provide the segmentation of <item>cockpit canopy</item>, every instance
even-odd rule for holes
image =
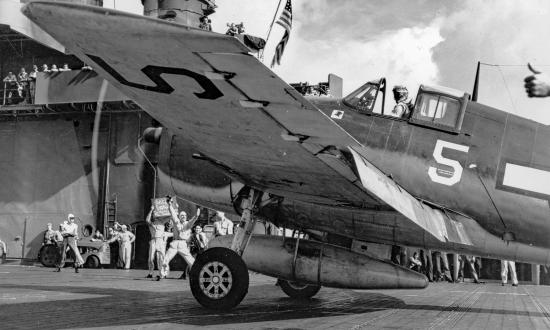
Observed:
[[[385,78],[380,78],[382,79],[370,81],[360,87],[351,93],[343,99],[344,104],[353,108],[362,113],[371,113],[376,112],[383,113],[385,98],[386,97],[382,97],[381,103],[377,106],[381,107],[381,111],[375,111],[375,108],[378,95],[379,92],[385,94],[386,86],[386,82]]]
[[[461,128],[464,115],[467,104],[470,98],[469,94],[450,88],[435,86],[430,86],[420,85],[414,106],[409,114],[405,117],[399,119],[409,121],[409,123],[423,126],[454,133],[459,133]],[[343,103],[361,113],[368,115],[380,115],[398,119],[397,117],[390,116],[389,113],[384,111],[385,105],[386,83],[385,77],[381,79],[370,81],[351,93],[343,99]]]

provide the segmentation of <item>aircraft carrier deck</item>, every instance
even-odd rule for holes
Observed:
[[[316,329],[550,329],[550,286],[521,285],[516,288],[493,283],[478,285],[470,283],[452,284],[434,283],[424,290],[374,290],[364,291],[323,288],[313,300],[306,302],[294,301],[286,297],[271,278],[252,273],[249,294],[237,308],[228,313],[212,312],[201,307],[191,295],[187,281],[174,279],[182,272],[172,272],[169,279],[159,282],[145,279],[146,270],[83,269],[78,275],[70,268],[56,274],[53,269],[36,266],[0,265],[0,329],[112,328],[124,329]]]

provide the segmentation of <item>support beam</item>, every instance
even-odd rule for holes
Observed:
[[[232,242],[231,249],[241,256],[246,248],[248,244],[254,228],[256,221],[253,215],[253,213],[256,203],[261,199],[262,192],[250,188],[249,194],[247,198],[243,199],[242,204],[242,208],[241,223],[244,223],[243,228],[238,228],[236,231]]]
[[[540,285],[540,265],[536,264],[531,264],[531,270],[532,284],[535,285]]]

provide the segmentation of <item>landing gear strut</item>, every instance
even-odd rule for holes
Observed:
[[[248,292],[249,282],[249,276],[247,267],[242,259],[242,255],[249,241],[256,221],[253,216],[253,212],[261,199],[262,192],[250,189],[248,196],[242,202],[242,211],[241,221],[244,225],[243,228],[238,228],[233,238],[231,249],[220,247],[208,249],[198,256],[190,271],[190,286],[193,295],[198,302],[205,307],[218,310],[228,310],[238,305]]]

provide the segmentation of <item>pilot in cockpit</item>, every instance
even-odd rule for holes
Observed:
[[[393,116],[401,118],[408,118],[411,110],[413,106],[412,105],[411,101],[408,97],[408,91],[406,87],[401,85],[395,85],[392,90],[396,104],[392,110],[391,113]]]

